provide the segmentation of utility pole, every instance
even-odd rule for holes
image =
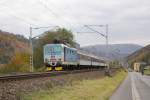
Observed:
[[[53,28],[53,30],[57,28],[59,28],[59,26],[48,26],[46,27],[33,27],[35,28],[31,27],[30,28],[30,34],[29,38],[30,42],[30,51],[31,49],[30,54],[30,72],[33,72],[34,70],[34,66],[33,59],[34,61],[33,56],[34,58],[33,53],[34,53],[33,46],[33,40],[34,38],[42,36],[44,34],[32,37],[34,36],[32,36],[32,32],[33,28],[35,31],[37,29],[48,28],[52,27],[51,31]]]
[[[106,39],[106,49],[107,47],[106,53],[107,63],[106,61],[107,65],[107,68],[109,76],[110,74],[110,68],[108,59],[109,53],[109,43],[108,30],[108,24],[104,25],[85,25],[83,26],[89,29],[95,33],[98,33],[99,34]],[[105,27],[105,34],[102,33],[94,29],[93,27]],[[83,32],[86,33],[92,33],[90,32]],[[80,33],[84,33],[82,32],[77,32]]]
[[[108,30],[108,24],[106,24],[106,47],[107,49],[106,52],[107,50],[106,54],[107,60],[109,56],[109,43]],[[108,60],[107,63],[108,69],[110,69],[109,62]]]
[[[98,33],[99,34],[106,39],[106,49],[107,47],[106,53],[106,57],[108,57],[108,52],[109,54],[108,48],[109,50],[108,44],[109,46],[109,42],[108,39],[109,41],[108,36],[108,24],[104,25],[84,25],[85,27],[89,29],[95,33]],[[105,34],[102,33],[98,31],[91,27],[105,27]]]
[[[29,37],[30,41],[30,51],[31,49],[30,54],[30,72],[33,72],[33,50],[32,37],[32,27],[30,27],[30,39]]]

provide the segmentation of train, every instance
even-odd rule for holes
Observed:
[[[44,58],[44,63],[46,67],[46,70],[49,71],[55,70],[56,71],[69,70],[73,70],[90,69],[96,69],[103,68],[107,67],[106,61],[103,59],[91,54],[83,52],[82,50],[79,50],[75,48],[70,47],[64,44],[46,44],[45,46],[44,44],[43,50],[44,48],[43,52]]]

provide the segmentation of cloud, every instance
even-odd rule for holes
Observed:
[[[131,42],[132,43],[136,43],[144,45],[145,45],[150,42],[149,41],[150,33],[149,35],[150,27],[149,29],[150,23],[150,12],[149,14],[150,9],[149,4],[150,6],[150,1],[148,0],[4,0],[0,2],[1,7],[0,8],[0,25],[1,29],[19,34],[22,34],[28,36],[30,24],[34,24],[38,26],[61,25],[59,26],[65,27],[72,30],[73,31],[76,38],[74,39],[82,45],[82,46],[86,45],[90,45],[99,44],[105,43],[105,40],[101,37],[99,37],[96,33],[92,34],[76,34],[77,31],[83,28],[82,26],[86,24],[109,24],[109,29],[110,43],[127,43]],[[103,28],[100,28],[99,31],[105,32]],[[86,31],[86,29],[82,30]]]

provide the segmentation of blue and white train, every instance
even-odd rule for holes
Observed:
[[[46,44],[44,47],[44,61],[47,71],[56,70],[56,71],[65,70],[83,69],[88,68],[88,69],[99,68],[103,68],[107,66],[106,62],[102,59],[99,58],[99,57],[85,53],[84,53],[81,51],[74,48],[69,47],[63,44]]]

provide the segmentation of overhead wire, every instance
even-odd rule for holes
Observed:
[[[31,26],[39,26],[36,24],[34,24],[19,16],[15,16],[18,15],[10,8],[6,6],[2,5],[0,6],[8,9],[9,9],[9,14],[7,11],[7,15],[8,14],[23,22],[30,25]]]
[[[56,17],[58,17],[58,15],[51,9],[42,1],[40,0],[38,0],[40,4],[52,14]]]
[[[78,27],[81,27],[79,22],[76,20],[76,22],[70,22],[69,20],[65,20],[67,19],[63,16],[61,16],[62,19],[70,24],[71,27],[72,25],[71,29],[73,31],[76,33],[78,32]],[[47,0],[47,2],[49,2],[53,5],[54,4],[51,0]],[[57,8],[55,5],[55,9],[56,8],[59,10],[61,10],[61,8],[57,6]],[[67,7],[69,9],[71,9],[70,6],[66,5],[64,6]],[[43,0],[43,1],[44,1],[45,0]],[[72,23],[73,23],[74,24],[72,24]]]
[[[68,9],[71,9],[70,6],[67,5],[64,6],[67,7]],[[49,2],[53,4],[53,2],[50,0],[46,1]],[[80,25],[80,23],[77,20],[76,23],[73,24],[76,24],[77,23],[78,24]],[[60,10],[61,8],[59,8],[57,7],[57,9],[59,9]],[[55,8],[56,8],[56,7]],[[72,22],[71,23],[72,23]]]
[[[48,5],[46,5],[43,1],[39,0],[38,0],[41,5],[46,9],[48,10],[46,11],[48,11],[56,17],[59,18],[63,19],[64,21],[72,27],[74,27],[72,23],[73,22],[70,22],[67,20],[62,16],[61,16],[48,7]],[[17,16],[17,14],[9,7],[2,5],[1,4],[1,8],[2,6],[8,9],[10,9],[10,13],[6,13],[12,16],[21,21],[22,21],[27,24],[34,26],[39,26],[36,24],[34,24],[26,20],[26,19],[19,16]]]
[[[73,27],[72,23],[70,22],[64,18],[62,17],[64,16],[61,16],[53,11],[53,10],[48,7],[48,5],[46,5],[43,1],[39,0],[38,0],[41,5],[46,9],[48,10],[46,11],[48,11],[56,17],[58,18],[62,18],[66,23]],[[32,25],[37,26],[37,24],[33,24],[32,22],[32,24],[25,19],[21,17],[16,16],[17,14],[13,12],[15,11],[11,11],[13,10],[8,7],[3,5],[1,5],[2,8],[2,6],[8,9],[10,9],[10,13],[8,14],[16,18],[17,19],[18,19],[28,24]],[[2,1],[2,3],[3,3],[3,2]]]
[[[66,23],[73,27],[75,26],[72,24],[73,23],[67,20],[62,16],[61,16],[57,13],[53,11],[53,10],[48,7],[49,6],[45,4],[42,0],[38,0],[41,5],[44,5],[42,6],[46,8],[44,9],[46,9],[52,14],[56,17],[59,18],[63,19]]]

